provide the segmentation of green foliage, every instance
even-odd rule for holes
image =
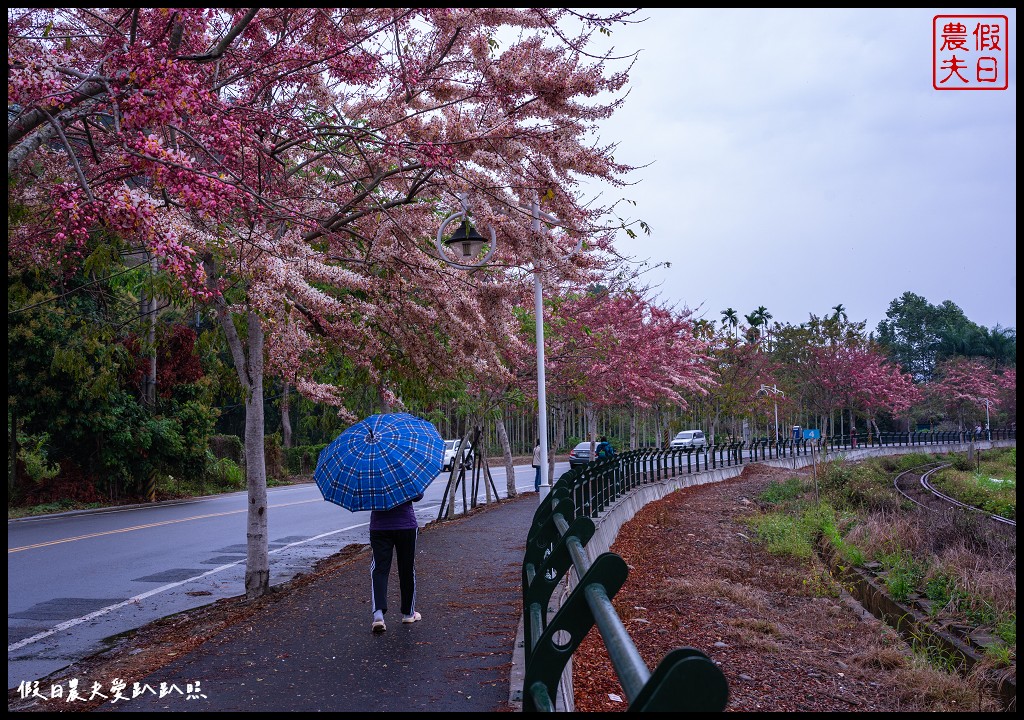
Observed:
[[[152,276],[134,271],[103,275],[115,269],[119,245],[99,234],[87,264],[99,276],[87,279],[81,275],[63,280],[63,296],[55,297],[50,280],[30,274],[9,278],[8,370],[9,414],[20,443],[27,447],[26,474],[49,481],[50,492],[66,492],[68,497],[90,498],[98,487],[113,498],[141,493],[151,474],[202,476],[207,470],[207,441],[217,416],[203,399],[209,393],[202,383],[171,385],[154,408],[143,405],[134,375],[137,370],[137,359],[125,344],[137,320],[137,298],[127,289],[131,283],[152,280]],[[12,488],[13,500],[38,494],[38,488]],[[192,345],[176,345],[173,353],[179,356]],[[37,439],[48,436],[43,445]]]
[[[968,458],[964,453],[955,455],[952,463],[952,467],[960,471],[968,472],[974,470],[974,462]]]
[[[953,600],[956,589],[956,582],[955,578],[945,573],[938,573],[927,580],[925,587],[925,594],[932,605],[931,611],[933,615],[937,614]]]
[[[285,451],[286,455],[288,472],[294,475],[309,475],[314,471],[321,452],[329,444],[325,443],[316,445],[308,445],[290,448]]]
[[[891,491],[892,473],[885,470],[883,464],[875,460],[871,460],[853,464],[840,460],[832,460],[822,464],[819,476],[819,489],[824,499],[840,509],[873,510],[880,510],[894,507],[898,502]]]
[[[772,554],[789,556],[803,560],[810,559],[813,554],[812,538],[799,519],[786,514],[778,513],[769,513],[763,515],[755,516],[748,521],[758,538]]]
[[[932,476],[932,483],[946,494],[968,504],[1013,520],[1016,515],[1015,454],[991,450],[981,454],[980,469],[976,470],[974,464],[966,461],[954,463],[954,467],[941,470]]]
[[[1016,642],[1016,614],[1012,613],[1001,618],[997,623],[995,629],[996,636],[1009,645],[1015,646]]]
[[[284,480],[285,478],[284,454],[281,443],[281,438],[278,434],[264,435],[264,456],[267,479]]]
[[[31,480],[37,482],[53,478],[60,472],[60,464],[50,464],[48,460],[47,445],[50,436],[45,432],[37,435],[20,436],[19,441],[20,445],[18,453],[18,458],[23,464],[26,473]]]
[[[227,458],[232,460],[237,463],[241,463],[243,458],[244,450],[244,445],[241,439],[236,435],[228,435],[216,434],[209,437],[209,447],[215,458]]]
[[[883,554],[877,557],[885,572],[885,584],[891,596],[899,602],[905,602],[911,593],[916,591],[923,580],[925,573],[925,568],[909,552],[898,550],[891,553]]]
[[[1005,645],[998,644],[985,647],[985,655],[992,662],[995,667],[1008,667],[1015,664],[1015,650]]]
[[[241,467],[229,458],[216,458],[211,460],[209,473],[213,481],[217,484],[224,487],[237,490],[244,489],[246,484],[244,473]]]
[[[866,560],[862,550],[845,539],[839,529],[836,511],[826,503],[820,503],[819,508],[819,530],[837,552],[841,560],[846,564],[854,566],[863,566]]]

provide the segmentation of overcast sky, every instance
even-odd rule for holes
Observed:
[[[620,53],[641,51],[631,74],[631,94],[615,117],[602,124],[601,140],[619,143],[616,160],[643,167],[632,178],[636,186],[605,192],[605,201],[622,195],[637,203],[622,209],[630,218],[647,222],[653,233],[631,240],[621,232],[616,246],[629,256],[672,265],[647,274],[665,302],[683,305],[718,323],[723,309],[733,307],[741,317],[763,304],[779,322],[798,324],[841,303],[850,318],[874,330],[893,299],[911,290],[935,305],[950,299],[980,326],[1016,327],[1016,278],[1016,15],[1014,9],[769,10],[645,9],[641,25],[616,29],[608,42]],[[1009,27],[1008,90],[938,91],[932,87],[932,19],[936,15],[1007,15]]]

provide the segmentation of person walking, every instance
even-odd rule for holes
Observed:
[[[387,604],[388,583],[393,555],[397,555],[397,565],[400,587],[402,624],[414,623],[422,619],[421,614],[415,610],[416,593],[415,554],[418,526],[413,504],[423,499],[422,493],[390,510],[372,510],[370,516],[369,537],[372,551],[371,568],[371,601],[373,612],[371,631],[376,634],[386,632],[384,617],[388,609]]]
[[[599,458],[611,457],[614,453],[614,449],[608,441],[606,436],[601,436],[596,449],[595,455]]]

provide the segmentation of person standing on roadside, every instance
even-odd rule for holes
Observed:
[[[390,510],[373,510],[370,515],[369,536],[372,551],[371,568],[371,601],[373,612],[371,629],[376,635],[387,630],[383,615],[387,612],[387,599],[388,583],[393,555],[397,555],[397,563],[400,586],[402,624],[415,623],[423,618],[415,609],[416,591],[415,562],[415,551],[418,532],[418,524],[413,505],[424,498],[422,493]]]
[[[537,439],[535,445],[533,453],[532,466],[535,470],[535,492],[539,492],[541,484],[542,471],[541,466],[541,451],[539,439]]]

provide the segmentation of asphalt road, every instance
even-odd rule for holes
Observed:
[[[8,521],[8,688],[17,688],[20,682],[39,679],[103,648],[105,639],[140,627],[159,618],[244,593],[246,494],[242,492],[131,508],[55,515]],[[369,513],[353,513],[324,501],[315,483],[268,489],[268,519],[272,586],[280,584],[312,568],[315,562],[352,544],[368,544]],[[416,508],[421,526],[437,518],[448,477],[447,472],[435,479]],[[520,491],[533,489],[533,470],[528,466],[516,466],[516,487]],[[491,469],[499,497],[507,496],[504,466]],[[556,463],[555,477],[568,470],[568,463]],[[461,512],[462,492],[456,496],[456,512]],[[477,503],[486,502],[482,486]]]

